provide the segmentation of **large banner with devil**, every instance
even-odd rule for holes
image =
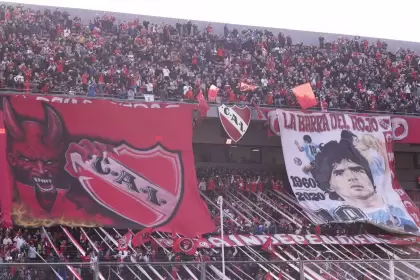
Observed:
[[[5,133],[0,134],[0,166],[2,171],[1,184],[2,188],[1,205],[4,223],[27,227],[50,226],[57,225],[126,228],[152,228],[164,231],[172,231],[189,236],[214,231],[214,225],[197,191],[192,148],[192,106],[187,105],[139,104],[117,104],[104,100],[63,99],[29,96],[10,96],[2,98],[2,115]]]

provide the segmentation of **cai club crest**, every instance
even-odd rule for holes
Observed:
[[[224,105],[218,106],[219,117],[222,125],[225,131],[233,141],[238,142],[243,136],[246,132],[249,126],[251,118],[251,109],[247,106],[241,108],[235,105],[231,107]]]
[[[86,160],[80,150],[71,145],[66,153],[66,169],[73,177],[77,178],[83,187],[97,203],[128,220],[146,227],[157,227],[168,222],[175,214],[183,193],[183,167],[180,153],[168,150],[159,144],[147,149],[136,149],[126,144],[123,144],[112,149],[111,153],[105,153],[99,157],[94,155]],[[159,170],[173,170],[163,177]]]

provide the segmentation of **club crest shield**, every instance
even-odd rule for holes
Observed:
[[[70,146],[66,154],[66,170],[74,177],[78,179],[82,186],[94,200],[109,210],[130,221],[146,227],[157,227],[169,222],[174,215],[181,201],[184,187],[182,158],[180,152],[171,151],[159,144],[147,149],[136,149],[124,144],[113,149],[113,153],[109,153],[106,157],[98,157],[92,154],[92,159],[85,162],[79,152]],[[164,177],[158,170],[171,170],[172,172],[166,172]]]
[[[188,238],[183,238],[185,239],[181,240],[180,245],[180,250],[186,253],[190,252],[192,249],[194,245],[194,241],[192,239]]]
[[[246,132],[249,126],[251,118],[251,109],[247,106],[241,108],[235,105],[233,107],[229,107],[225,105],[222,105],[218,107],[219,118],[223,127],[225,131],[233,141],[238,142],[243,136]]]

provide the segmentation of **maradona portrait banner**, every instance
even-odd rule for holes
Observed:
[[[277,110],[283,151],[289,182],[296,198],[303,208],[322,223],[333,222],[369,222],[390,230],[419,234],[419,211],[409,198],[396,180],[393,153],[391,121],[389,116],[362,116],[349,114],[327,113],[307,113]]]

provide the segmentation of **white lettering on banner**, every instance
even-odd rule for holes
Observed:
[[[322,244],[322,243],[321,239],[316,235],[314,234],[310,234],[305,236],[309,243],[312,244]]]
[[[400,189],[396,189],[395,191],[401,196],[404,196],[406,194],[404,190]]]
[[[261,244],[261,240],[259,239],[255,236],[250,235],[248,236],[243,235],[239,235],[240,237],[244,242],[246,246],[250,246],[259,245]]]
[[[365,239],[366,237],[367,242],[366,244],[384,243],[384,241],[383,241],[384,239],[378,239],[378,238],[371,235],[362,235]]]
[[[279,241],[281,245],[287,245],[296,244],[290,236],[291,235],[283,234],[275,234],[273,237]]]
[[[267,242],[267,240],[271,237],[268,235],[256,235],[257,238],[260,239],[263,244],[266,242]],[[277,244],[278,242],[278,241],[272,238],[272,244]]]
[[[304,236],[302,236],[294,234],[290,234],[291,238],[295,241],[296,244],[305,244],[307,240],[306,240]]]
[[[348,237],[344,236],[336,236],[336,237],[340,244],[353,244],[352,240]]]
[[[228,120],[230,124],[236,128],[242,135],[247,131],[248,127],[247,123],[233,110],[225,105],[221,105],[218,109],[219,110],[219,114],[222,114]]]
[[[79,150],[75,149],[73,144],[69,146],[66,166],[66,170],[75,178],[77,178],[83,187],[98,203],[112,211],[120,213],[124,218],[142,225],[146,227],[151,227],[161,223],[169,219],[175,210],[179,202],[182,190],[182,186],[181,165],[179,155],[173,152],[168,151],[162,145],[157,145],[150,149],[139,150],[123,144],[113,148],[112,152],[104,153],[100,156],[94,156],[88,159],[84,158]],[[162,163],[166,162],[173,168],[175,176],[172,183],[173,189],[169,189],[165,186],[153,182],[151,178],[144,176],[141,170],[136,170],[135,166],[128,168],[127,162],[134,160],[150,160],[155,159]],[[127,195],[126,202],[135,205],[140,210],[132,212],[124,212],[112,203],[113,196],[105,196],[110,192],[123,193]],[[150,214],[146,220],[142,208]]]
[[[198,247],[201,248],[207,248],[207,249],[212,247],[210,243],[206,241],[199,241],[198,243]]]
[[[414,206],[411,202],[407,201],[404,201],[404,205],[407,207],[413,207]]]
[[[356,245],[379,244],[408,245],[413,244],[417,244],[420,242],[420,238],[410,236],[398,238],[389,236],[385,236],[377,237],[370,235],[340,236],[331,236],[310,234],[306,235],[286,234],[276,234],[274,235],[224,235],[224,242],[219,235],[219,237],[210,237],[206,240],[202,239],[198,242],[198,248],[221,247],[223,242],[225,247],[244,246],[262,246],[271,236],[272,240],[272,244],[277,246],[288,245],[297,245],[295,244],[306,245],[322,244],[331,245],[337,244],[344,245]],[[173,243],[172,239],[155,239],[164,247],[172,247]]]
[[[127,168],[127,167],[111,157],[105,159],[99,158],[94,158],[89,161],[84,161],[79,153],[71,153],[70,158],[73,168],[80,175],[79,180],[85,190],[101,204],[106,205],[107,201],[102,201],[100,197],[95,196],[96,191],[93,178],[98,175],[101,175],[101,180],[106,182],[110,185],[122,192],[126,193],[143,205],[153,210],[156,219],[156,223],[160,223],[171,214],[170,211],[176,207],[177,200],[176,196],[160,186],[153,184],[133,170]],[[103,164],[99,168],[98,164]],[[130,150],[132,148],[126,147]]]
[[[419,211],[414,207],[404,204],[400,196],[405,194],[393,176],[394,169],[393,158],[387,155],[393,153],[391,144],[388,140],[391,136],[393,130],[390,116],[364,116],[340,113],[308,113],[282,110],[278,109],[277,113],[284,160],[291,188],[297,200],[302,208],[316,214],[323,223],[337,222],[344,223],[353,223],[357,221],[363,221],[375,224],[389,230],[420,235],[419,227],[410,215]],[[359,243],[356,239],[342,237],[343,241],[352,244]],[[372,201],[376,201],[374,206],[367,203],[363,196],[372,197]],[[393,205],[392,209],[386,205]]]
[[[239,240],[238,236],[234,235],[229,235],[229,239],[235,243],[235,245],[240,246],[244,246],[244,243]]]
[[[224,246],[229,247],[234,246],[234,245],[229,243],[225,241],[220,238],[216,237],[209,237],[208,240],[213,246],[217,247],[221,247],[223,242]]]
[[[320,237],[323,243],[326,244],[339,244],[338,239],[337,241],[334,237],[330,236],[326,236],[322,235]]]
[[[36,99],[38,101],[49,102],[54,103],[73,104],[81,104],[79,103],[86,104],[91,104],[92,102],[91,100],[85,99],[68,98],[58,97],[47,97],[37,96]]]
[[[405,118],[399,117],[391,117],[392,137],[394,141],[398,141],[402,140],[408,136],[409,131],[409,127],[407,122]],[[278,114],[276,110],[273,110],[267,113],[269,126],[272,133],[280,137],[280,131],[276,122],[278,118]],[[344,129],[347,125],[340,116],[340,114],[334,114],[337,116],[330,119],[331,125],[333,127]],[[314,123],[318,121],[321,123],[328,119],[317,119],[313,118],[308,121],[301,120],[301,124],[309,123],[313,122]],[[353,124],[359,127],[362,126],[366,127],[365,122],[361,118],[358,122],[356,119],[352,119],[356,122]],[[295,120],[290,120],[288,123],[292,125],[297,123]],[[399,134],[396,133],[397,129],[403,130]],[[375,125],[368,120],[367,123]],[[382,122],[382,125],[386,126],[386,123]],[[320,127],[320,125],[317,126]]]
[[[64,104],[91,104],[96,100],[94,99],[72,98],[52,96],[37,96],[35,100],[46,102]],[[111,101],[109,103],[123,107],[134,108],[177,108],[181,106],[178,104],[172,104],[155,102],[150,102],[145,103],[137,102],[119,102],[119,103]],[[16,97],[22,97],[27,98],[23,95],[17,95]]]
[[[357,235],[352,238],[356,239],[360,244],[368,244],[368,241],[361,235]]]

